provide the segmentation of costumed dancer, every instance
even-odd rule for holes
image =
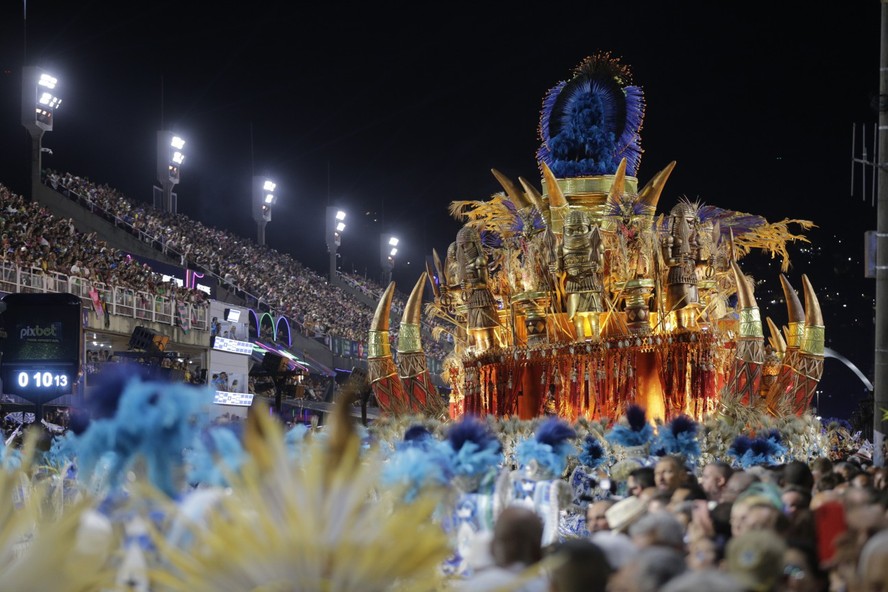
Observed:
[[[118,567],[117,581],[138,592],[148,592],[150,585],[149,570],[157,561],[156,552],[147,535],[149,522],[164,519],[174,523],[188,488],[186,481],[187,469],[183,450],[192,449],[207,420],[206,408],[212,401],[212,390],[178,383],[157,381],[141,376],[139,367],[127,363],[116,372],[106,376],[91,398],[91,420],[71,443],[76,458],[78,482],[91,489],[101,488],[96,492],[101,502],[99,510],[114,523],[122,525],[125,535],[123,559]],[[148,483],[161,494],[156,503],[132,504],[126,476],[137,461],[144,461]],[[161,503],[164,499],[169,503],[166,508]]]
[[[655,434],[653,427],[646,419],[646,409],[634,404],[629,404],[622,421],[615,423],[605,435],[605,440],[613,446],[616,462],[611,468],[611,477],[624,485],[629,475],[636,468],[646,466],[653,466],[654,461],[650,453],[650,446]],[[617,491],[621,495],[626,493]]]
[[[541,518],[544,525],[542,545],[546,546],[560,541],[561,510],[571,503],[571,490],[563,475],[567,467],[567,458],[577,452],[573,441],[578,434],[567,422],[556,417],[543,419],[532,436],[519,442],[516,449],[516,457],[519,467],[511,471],[503,471],[498,479],[496,496],[500,511],[506,507],[516,504],[533,509]]]
[[[611,483],[605,465],[609,459],[609,455],[602,442],[596,435],[589,433],[583,437],[579,445],[578,464],[571,473],[568,481],[572,494],[572,499],[562,524],[562,538],[575,537],[581,537],[588,534],[586,523],[586,510],[590,503],[611,498]]]
[[[445,572],[465,577],[472,574],[470,558],[474,543],[480,538],[492,535],[495,518],[494,491],[496,479],[503,465],[504,458],[501,444],[485,422],[473,416],[467,416],[448,428],[443,446],[455,489],[453,507],[443,518],[444,529],[450,535],[454,548],[454,553],[445,564]]]

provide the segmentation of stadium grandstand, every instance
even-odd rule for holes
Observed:
[[[45,169],[30,201],[1,185],[2,213],[0,217],[0,293],[70,293],[82,298],[84,322],[83,377],[76,392],[52,402],[47,415],[64,424],[64,410],[78,396],[87,396],[110,364],[131,361],[186,382],[211,385],[218,395],[214,411],[223,421],[242,418],[255,397],[266,398],[287,422],[310,421],[328,409],[337,389],[356,368],[366,368],[366,339],[372,316],[384,287],[366,277],[341,273],[333,283],[291,256],[180,214],[173,214],[130,199],[113,188],[77,175]],[[433,339],[430,325],[423,328],[432,374],[437,377],[451,345]],[[3,413],[25,418],[30,403],[13,395],[3,395]],[[392,308],[393,315],[400,315],[407,296],[396,292]],[[398,319],[393,317],[390,337],[397,339]]]

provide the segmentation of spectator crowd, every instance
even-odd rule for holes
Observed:
[[[235,235],[226,230],[207,226],[185,215],[162,212],[148,205],[136,203],[108,185],[95,183],[84,177],[48,170],[45,174],[45,183],[70,198],[79,201],[93,213],[132,233],[141,240],[171,257],[178,257],[180,265],[197,268],[216,277],[222,285],[255,302],[258,307],[266,307],[290,318],[304,335],[314,337],[335,336],[358,342],[365,342],[374,310],[356,299],[289,255]],[[382,288],[365,278],[350,275],[350,284],[369,295],[382,294]],[[430,355],[441,360],[448,349],[447,344],[435,343],[429,338]],[[404,299],[399,295],[392,307],[403,311]]]

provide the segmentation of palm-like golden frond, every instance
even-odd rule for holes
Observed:
[[[798,241],[811,242],[808,238],[801,234],[796,234],[790,231],[790,224],[796,224],[806,231],[817,226],[811,221],[795,219],[784,219],[784,220],[759,226],[741,235],[734,237],[734,244],[738,252],[737,259],[755,249],[770,253],[772,258],[780,257],[781,261],[781,272],[788,272],[790,265],[790,259],[787,247],[789,243]]]
[[[30,478],[28,474],[33,464],[38,433],[33,430],[26,434],[21,452],[22,463],[19,469],[0,470],[0,572],[2,576],[1,589],[18,592],[42,592],[48,590],[63,592],[95,592],[112,589],[114,581],[113,554],[118,542],[107,522],[91,509],[92,501],[86,497],[67,505],[60,514],[50,498],[53,494],[50,479],[38,480]],[[94,527],[97,523],[107,529]]]
[[[428,493],[407,505],[392,492],[380,491],[378,484],[382,460],[375,450],[363,453],[348,413],[334,414],[327,437],[313,438],[305,444],[303,457],[297,461],[288,460],[284,440],[266,413],[258,412],[254,420],[258,427],[251,443],[251,453],[274,463],[270,470],[251,459],[232,483],[231,493],[220,499],[205,528],[194,531],[193,544],[187,549],[172,547],[159,533],[154,537],[168,567],[151,575],[164,591],[217,592],[323,590],[432,590],[441,583],[440,565],[452,550],[440,525],[431,518],[440,500]]]
[[[507,238],[515,234],[516,212],[505,205],[508,200],[503,194],[495,194],[489,201],[468,200],[454,201],[449,204],[449,214],[458,220],[466,222],[466,225],[477,227],[479,231],[484,230],[494,232],[502,237]]]

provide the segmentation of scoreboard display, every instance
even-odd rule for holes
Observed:
[[[73,392],[79,376],[83,348],[82,305],[80,298],[72,294],[45,294],[15,293],[1,298],[6,310],[0,316],[0,324],[6,336],[0,339],[0,376],[4,392],[17,395],[35,403],[42,403]]]

